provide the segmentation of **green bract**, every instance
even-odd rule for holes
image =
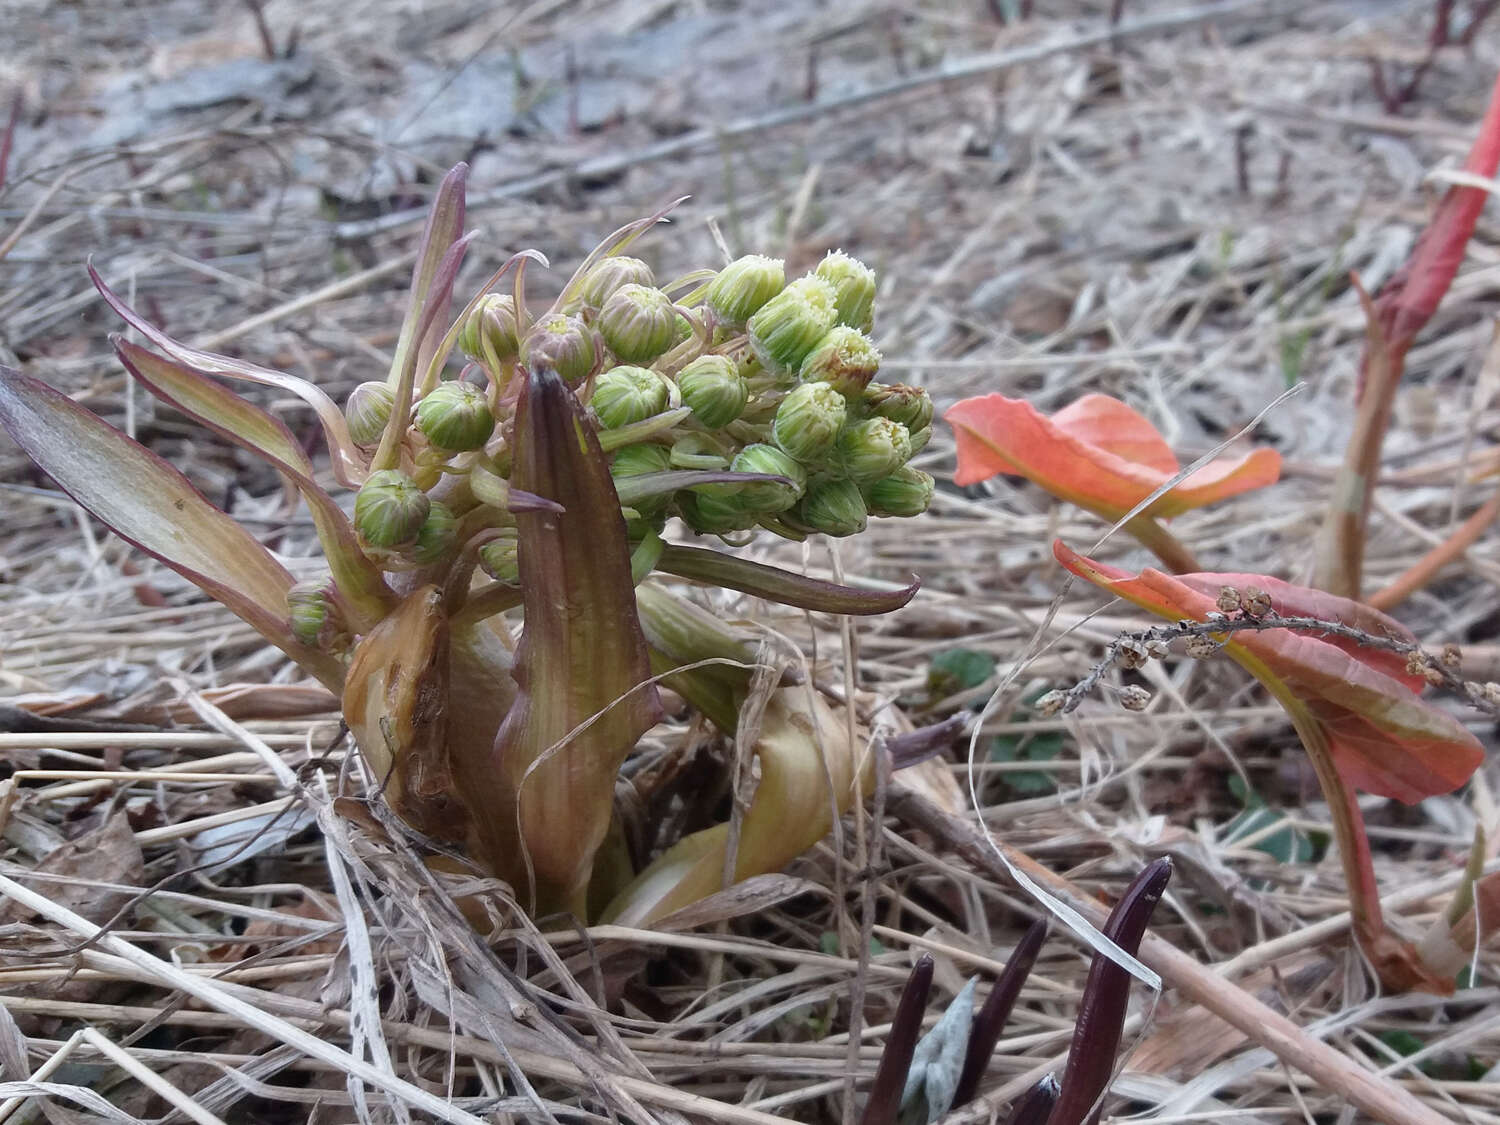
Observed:
[[[442,383],[418,403],[416,414],[417,428],[435,448],[447,452],[461,452],[481,448],[494,431],[494,419],[483,391],[469,384],[458,382]]]

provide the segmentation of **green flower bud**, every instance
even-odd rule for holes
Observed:
[[[478,553],[480,567],[488,576],[502,582],[514,584],[519,582],[518,550],[518,539],[513,533],[490,541],[481,546]]]
[[[614,453],[610,472],[616,480],[667,471],[672,467],[669,449],[658,444],[642,443],[623,447]],[[665,510],[670,497],[664,496],[637,502],[633,505],[643,517],[651,517]]]
[[[930,426],[933,416],[933,404],[930,396],[926,390],[901,384],[870,383],[866,389],[864,397],[865,406],[872,413],[901,423],[913,432]]]
[[[634,366],[618,366],[602,374],[596,382],[591,404],[602,426],[607,429],[613,429],[638,422],[665,411],[668,401],[668,385],[661,375],[646,368]]]
[[[663,354],[673,345],[677,314],[668,296],[660,290],[637,284],[625,284],[615,291],[600,310],[595,325],[610,350],[625,363],[649,363]]]
[[[460,349],[471,358],[480,362],[501,362],[515,358],[519,352],[518,326],[513,296],[490,293],[483,296],[463,324],[458,341]]]
[[[705,435],[688,433],[675,440],[671,449],[670,458],[671,468],[683,470],[716,470],[728,468],[729,461],[714,442]]]
[[[930,440],[932,431],[930,425],[914,430],[909,430],[911,455],[914,456],[925,448]]]
[[[354,506],[354,527],[366,543],[377,548],[395,548],[414,543],[432,507],[428,497],[409,476],[398,470],[380,470],[370,475],[357,493]]]
[[[870,515],[890,517],[910,517],[922,514],[929,507],[934,491],[934,477],[909,465],[903,465],[891,475],[866,486],[863,491]]]
[[[627,284],[654,286],[654,275],[648,264],[637,258],[622,256],[611,256],[600,260],[593,265],[582,280],[579,291],[579,298],[582,306],[595,310],[601,309],[613,294]]]
[[[911,455],[909,434],[904,426],[885,418],[875,417],[851,424],[840,434],[837,445],[838,460],[846,475],[858,483],[870,482],[889,476],[907,462]]]
[[[840,250],[829,253],[817,267],[814,274],[830,283],[836,289],[837,323],[868,332],[873,324],[873,309],[876,292],[875,273],[863,263]]]
[[[818,531],[837,537],[843,537],[859,533],[865,529],[867,512],[864,500],[857,485],[851,481],[825,478],[810,485],[796,511],[796,520],[810,531]]]
[[[352,440],[360,446],[373,446],[379,443],[388,423],[394,404],[394,390],[384,382],[363,382],[356,386],[346,401],[345,414]]]
[[[703,534],[722,534],[747,529],[755,525],[755,515],[744,509],[734,497],[705,490],[699,491],[685,490],[676,494],[676,501],[679,513],[685,522],[694,530]]]
[[[427,566],[439,561],[453,549],[457,535],[457,519],[446,505],[431,501],[428,515],[418,532],[415,542],[405,553],[409,561],[421,566]]]
[[[339,639],[348,637],[347,627],[329,590],[330,578],[326,576],[320,579],[314,579],[298,582],[289,589],[286,596],[292,633],[300,643],[326,651],[333,647]]]
[[[683,404],[690,408],[696,421],[707,429],[717,430],[739,418],[747,405],[748,393],[744,380],[739,374],[733,361],[722,355],[709,354],[700,357],[687,364],[676,376]]]
[[[477,387],[463,382],[447,382],[437,386],[417,404],[416,425],[432,446],[444,452],[460,452],[481,448],[493,433],[495,423],[485,393]]]
[[[735,327],[743,326],[750,317],[785,287],[784,261],[757,255],[747,255],[730,263],[710,282],[706,292],[706,300],[722,323]]]
[[[817,277],[803,277],[794,281],[752,315],[748,322],[748,334],[755,353],[770,371],[781,373],[798,371],[803,361],[835,323],[836,295],[832,285]]]
[[[541,319],[527,336],[520,349],[520,361],[529,368],[549,365],[567,383],[572,384],[584,379],[593,371],[598,350],[595,332],[577,318],[555,312]]]
[[[878,370],[882,356],[863,332],[845,325],[838,325],[829,331],[801,363],[800,376],[803,382],[827,382],[847,397],[857,400]]]
[[[828,383],[800,384],[784,398],[778,408],[773,423],[772,431],[776,444],[798,461],[812,464],[832,450],[846,416],[845,398]]]
[[[760,514],[778,513],[790,509],[801,497],[806,487],[806,472],[800,464],[781,450],[769,444],[752,444],[740,451],[733,459],[731,467],[734,472],[766,474],[787,477],[794,483],[782,484],[770,482],[755,483],[742,486],[733,495],[741,508]]]

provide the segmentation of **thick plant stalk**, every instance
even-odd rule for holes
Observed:
[[[1046,921],[1039,919],[1030,926],[1007,962],[1003,971],[974,1020],[963,1068],[954,1095],[953,1107],[962,1107],[974,1097],[1004,1026],[1039,953],[1048,929]]]
[[[916,962],[903,990],[877,1070],[876,1076],[861,1121],[861,1125],[895,1125],[902,1092],[921,1030],[922,1020],[932,982],[935,964],[932,955],[924,953]]]

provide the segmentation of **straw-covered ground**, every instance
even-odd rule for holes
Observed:
[[[1409,98],[1400,89],[1425,58],[1432,3],[1227,3],[1184,9],[1130,0],[1113,35],[1105,0],[1065,0],[1018,21],[1014,2],[810,5],[611,0],[495,5],[270,0],[260,7],[169,1],[152,5],[8,5],[0,90],[19,90],[20,110],[0,201],[0,238],[20,234],[0,268],[0,360],[54,383],[149,444],[305,572],[316,540],[271,473],[130,387],[107,345],[118,324],[85,276],[89,256],[110,284],[176,337],[313,377],[336,398],[386,370],[427,193],[449,164],[472,162],[469,226],[480,227],[459,292],[529,245],[551,258],[545,291],[608,231],[682,194],[692,197],[640,245],[663,277],[721,259],[717,244],[785,256],[793,273],[840,246],[877,268],[883,376],[927,387],[941,410],[963,395],[1001,390],[1051,411],[1090,389],[1119,395],[1152,418],[1187,460],[1237,433],[1293,383],[1302,387],[1236,443],[1270,442],[1286,459],[1281,483],[1174,521],[1208,568],[1303,578],[1348,428],[1363,325],[1349,270],[1372,290],[1402,262],[1441,188],[1428,175],[1461,162],[1500,64],[1500,22],[1434,56]],[[371,806],[331,700],[224,609],[84,516],[0,441],[0,762],[0,1076],[73,1085],[73,1112],[224,1122],[435,1120],[434,1099],[457,1121],[854,1121],[904,980],[921,951],[938,957],[933,1019],[971,973],[986,982],[1040,908],[1006,876],[986,844],[917,822],[893,790],[779,877],[714,903],[692,928],[648,935],[510,914],[488,942],[441,905],[417,853]],[[990,702],[976,737],[956,739],[947,766],[994,836],[1108,900],[1151,857],[1171,855],[1177,872],[1153,930],[1215,972],[1136,993],[1113,1113],[1166,1121],[1369,1120],[1301,1066],[1319,1040],[1386,1091],[1403,1086],[1444,1121],[1500,1122],[1499,959],[1484,953],[1456,996],[1381,996],[1348,939],[1347,901],[1315,781],[1283,713],[1229,662],[1177,659],[1145,669],[1154,702],[1138,715],[1097,694],[1070,716],[1040,718],[1027,702],[1081,677],[1133,614],[1076,583],[1047,620],[1062,583],[1051,540],[1091,547],[1104,525],[1013,480],[955,489],[952,433],[941,424],[917,463],[941,481],[931,513],[834,544],[754,543],[745,553],[816,572],[924,584],[906,610],[852,626],[714,593],[718,612],[759,619],[798,641],[834,690],[849,682],[921,725]],[[1411,355],[1375,504],[1367,583],[1388,582],[1488,495],[1459,465],[1494,440],[1500,372],[1485,363],[1500,282],[1500,235],[1490,209],[1449,298]],[[1417,935],[1446,903],[1477,825],[1500,843],[1493,765],[1457,794],[1407,806],[1365,799],[1378,876],[1397,929]],[[1088,955],[1056,925],[991,1064],[986,1097],[960,1119],[981,1121],[1066,1051]],[[1493,679],[1499,578],[1493,533],[1397,613],[1428,645],[1465,644],[1470,675]],[[1209,1012],[1202,992],[1246,992],[1302,1028],[1281,1060]],[[637,764],[723,774],[725,745],[684,716],[653,731]],[[259,395],[311,442],[315,426],[298,404]],[[1097,553],[1128,567],[1148,559],[1121,536]],[[42,1121],[44,1110],[0,1098],[0,1121]],[[87,920],[45,921],[28,891]],[[1453,704],[1489,745],[1494,727]]]

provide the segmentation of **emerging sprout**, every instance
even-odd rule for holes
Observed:
[[[926,512],[934,492],[934,477],[908,465],[903,465],[890,475],[865,486],[864,493],[870,515],[886,517],[912,517]]]
[[[849,480],[824,479],[810,485],[796,511],[798,521],[810,531],[818,531],[836,537],[846,537],[863,531],[867,523],[867,510],[858,486]]]
[[[483,391],[469,383],[447,382],[436,387],[417,405],[416,426],[434,447],[445,452],[461,452],[481,448],[494,432],[494,419]]]
[[[647,263],[637,258],[622,256],[610,256],[599,261],[592,266],[582,281],[579,292],[580,301],[584,307],[595,310],[601,309],[616,292],[626,285],[654,286],[654,274]]]
[[[668,402],[668,388],[664,379],[654,371],[642,367],[621,365],[602,374],[597,381],[591,404],[602,426],[607,429],[614,429],[641,421],[665,410]]]
[[[806,486],[806,473],[800,464],[780,449],[766,444],[755,444],[746,447],[736,455],[731,464],[732,471],[782,476],[788,478],[791,483],[761,482],[742,486],[736,496],[738,503],[746,509],[757,513],[774,514],[790,509],[802,496]]]
[[[548,366],[569,384],[579,382],[593,372],[598,348],[593,330],[576,318],[558,312],[542,318],[527,336],[520,349],[521,362],[530,370]]]
[[[757,255],[746,255],[727,265],[708,286],[706,300],[723,324],[736,328],[742,327],[747,320],[785,287],[784,261]]]
[[[866,332],[872,327],[876,285],[874,272],[863,263],[839,250],[828,254],[815,270],[815,275],[830,283],[836,292],[837,323]]]
[[[692,361],[677,374],[677,381],[684,405],[690,408],[696,421],[707,429],[719,429],[738,419],[745,409],[748,394],[744,378],[739,374],[733,361],[724,356],[709,354]]]
[[[803,382],[826,381],[848,398],[857,401],[879,368],[881,357],[871,340],[862,331],[839,324],[829,331],[803,361],[800,368],[800,376]]]
[[[637,284],[625,284],[615,291],[601,309],[595,324],[604,341],[617,358],[627,363],[649,363],[665,353],[674,344],[677,315],[668,296],[660,290]]]
[[[832,450],[845,420],[846,410],[844,397],[828,383],[802,384],[788,394],[778,407],[773,424],[773,434],[776,444],[791,456],[805,464],[817,462]]]
[[[748,321],[749,338],[756,355],[772,373],[798,372],[803,361],[835,323],[836,305],[834,288],[827,282],[817,277],[802,277],[793,282],[759,309]]]
[[[839,436],[837,443],[838,460],[845,473],[857,483],[868,483],[888,477],[905,464],[911,455],[909,434],[904,426],[888,419],[875,417],[847,426]]]
[[[477,362],[494,365],[515,359],[519,351],[518,327],[514,301],[511,296],[491,293],[484,296],[463,324],[458,341],[461,350]]]
[[[361,487],[355,499],[353,524],[361,537],[369,546],[388,549],[414,544],[430,512],[431,502],[427,496],[409,476],[398,470],[381,470],[371,474]]]
[[[354,388],[344,405],[351,438],[360,446],[373,446],[379,443],[388,423],[394,405],[394,390],[385,382],[363,382]]]

